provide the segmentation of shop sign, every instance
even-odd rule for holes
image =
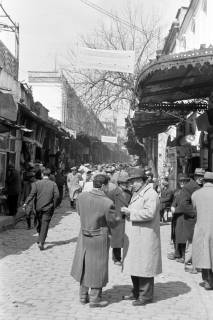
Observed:
[[[101,142],[110,143],[116,144],[117,142],[117,137],[115,136],[101,136]]]
[[[135,51],[129,50],[108,50],[94,49],[83,47],[79,47],[77,54],[77,67],[80,68],[92,69],[103,70],[113,71],[115,72],[134,73],[135,59]]]
[[[16,121],[17,117],[17,108],[14,100],[12,95],[4,93],[6,94],[0,92],[0,117],[13,121]]]

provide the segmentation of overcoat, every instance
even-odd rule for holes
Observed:
[[[175,231],[176,239],[176,243],[186,243],[187,240],[192,241],[196,219],[196,214],[194,209],[193,208],[191,200],[191,196],[195,190],[199,189],[199,188],[198,184],[193,180],[191,179],[180,191],[176,197],[175,203],[172,204],[175,206],[175,211],[174,216],[176,220],[176,226]]]
[[[110,243],[112,248],[123,248],[124,239],[125,227],[125,219],[122,214],[121,211],[121,207],[128,207],[129,201],[130,203],[131,196],[130,192],[125,191],[123,190],[118,186],[112,193],[113,194],[109,197],[113,200],[115,206],[116,220],[117,220],[116,224],[114,228],[112,228],[111,233]]]
[[[69,192],[70,199],[71,201],[74,200],[74,195],[77,190],[81,189],[80,182],[82,179],[81,175],[77,173],[74,176],[73,173],[69,173],[67,176],[67,185]]]
[[[192,202],[195,209],[197,213],[197,221],[195,227],[193,241],[193,246],[192,255],[193,265],[197,268],[206,269],[210,269],[213,271],[213,183],[205,183],[203,187],[192,194]]]
[[[113,203],[101,190],[93,189],[92,191],[80,193],[77,203],[77,210],[80,216],[80,220],[81,226],[76,248],[75,254],[72,266],[71,273],[75,280],[90,288],[101,288],[107,284],[108,280],[108,266],[109,244],[109,229],[113,223],[114,217],[110,209],[114,206]]]
[[[160,216],[159,211],[160,205],[159,198],[157,193],[150,184],[149,184],[133,196],[128,207],[130,211],[130,220],[126,222],[126,234],[124,246],[124,251],[127,250],[125,259],[124,260],[124,272],[132,276],[145,277],[153,277],[162,272],[161,246],[160,237]]]

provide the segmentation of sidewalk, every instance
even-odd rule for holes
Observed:
[[[23,211],[22,207],[19,207],[17,214],[15,218],[12,216],[4,215],[6,216],[1,215],[3,216],[0,215],[0,232],[14,227],[18,221],[20,221],[25,215],[24,211]]]

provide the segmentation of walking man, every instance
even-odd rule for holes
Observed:
[[[37,230],[39,234],[38,242],[38,246],[40,250],[44,250],[44,246],[45,240],[47,236],[49,225],[54,212],[55,207],[56,207],[59,195],[58,189],[56,183],[49,179],[50,173],[50,169],[45,169],[42,173],[42,180],[39,180],[32,184],[32,189],[23,206],[24,208],[28,205],[35,200],[35,206],[36,214],[38,222]]]
[[[127,219],[126,224],[127,246],[127,252],[124,261],[124,271],[132,277],[133,289],[131,294],[122,298],[125,300],[133,300],[133,306],[142,306],[153,301],[154,287],[154,276],[162,272],[161,250],[160,237],[160,216],[159,211],[160,207],[159,198],[157,192],[153,189],[151,184],[147,182],[148,177],[141,168],[136,168],[130,177],[130,181],[132,182],[134,192],[128,208],[122,206],[121,211],[125,214]]]
[[[204,177],[204,186],[200,189],[196,191],[192,194],[192,202],[197,214],[197,221],[195,227],[192,246],[192,261],[195,268],[202,269],[202,278],[204,282],[204,288],[207,290],[213,290],[213,210],[213,172],[205,172]]]
[[[104,193],[108,188],[109,178],[104,174],[99,173],[93,178],[93,191],[85,192],[79,195],[77,203],[77,211],[80,216],[80,220],[81,226],[73,262],[71,274],[76,281],[80,282],[80,301],[83,305],[90,301],[90,307],[105,307],[109,302],[101,300],[102,288],[108,283],[108,267],[109,245],[109,229],[113,221],[113,210],[113,203]],[[91,289],[89,294],[89,288]]]

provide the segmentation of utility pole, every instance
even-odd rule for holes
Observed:
[[[19,71],[19,25],[13,21],[6,11],[3,7],[3,6],[0,2],[0,9],[2,10],[4,15],[0,15],[0,18],[5,18],[8,20],[9,24],[6,24],[2,22],[0,22],[0,30],[2,30],[8,32],[13,32],[15,36],[15,57],[17,61],[17,75]]]

